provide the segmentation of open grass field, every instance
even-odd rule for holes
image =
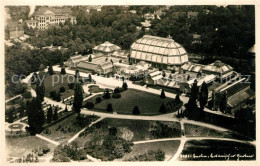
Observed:
[[[43,131],[41,134],[42,135],[55,141],[60,142],[60,143],[68,140],[72,137],[78,132],[91,123],[89,122],[85,122],[81,124],[78,124],[76,118],[77,114],[73,114],[67,118]],[[93,118],[92,121],[94,121],[99,118],[97,117],[95,118]],[[85,114],[83,117],[87,117]]]
[[[108,104],[108,103],[112,103],[113,110],[119,114],[132,114],[134,106],[138,106],[140,111],[141,116],[142,115],[156,115],[160,114],[159,109],[162,103],[166,104],[168,102],[173,99],[168,98],[162,99],[161,99],[159,95],[149,93],[132,89],[129,89],[121,93],[121,98],[116,99],[114,98],[106,99],[104,100],[100,103],[95,105],[93,110],[98,111],[105,112]],[[90,101],[94,103],[95,103],[95,99],[99,96],[94,96],[96,97],[91,98],[85,102]]]
[[[25,156],[30,153],[36,148],[42,147],[44,145],[49,146],[47,147],[51,148],[51,152],[54,148],[56,146],[35,136],[25,136],[23,137],[16,137],[14,138],[6,137],[6,151],[7,157],[20,157]]]
[[[190,140],[185,143],[185,144],[184,148],[180,156],[179,155],[180,160],[188,161],[189,160],[195,160],[199,161],[204,160],[210,161],[208,160],[255,160],[256,158],[256,147],[252,145],[248,144],[235,142],[231,141],[209,140]]]
[[[188,137],[210,137],[227,138],[231,138],[236,139],[247,140],[250,139],[240,134],[229,131],[223,132],[208,128],[207,127],[199,126],[191,124],[184,124],[185,132],[185,136]]]
[[[149,151],[149,150],[153,150],[155,151],[159,149],[165,152],[165,161],[167,161],[174,156],[174,155],[177,151],[180,144],[180,141],[160,141],[158,142],[146,143],[138,144],[134,145],[132,151],[124,156],[123,158],[118,160],[119,161],[126,160],[131,157],[138,156],[139,154],[143,154]]]
[[[50,92],[55,90],[57,94],[59,91],[61,86],[62,88],[62,86],[67,90],[63,93],[61,93],[61,99],[64,99],[69,97],[75,94],[73,89],[69,89],[68,84],[70,81],[72,82],[74,76],[66,74],[67,75],[62,75],[58,73],[53,74],[55,75],[46,75],[44,80],[45,90],[45,95],[46,97],[50,97]],[[33,83],[32,87],[35,91],[36,88],[36,85],[34,84]]]

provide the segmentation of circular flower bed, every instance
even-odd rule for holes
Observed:
[[[23,125],[21,124],[13,124],[8,127],[11,129],[22,129]]]

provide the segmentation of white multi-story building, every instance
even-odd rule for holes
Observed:
[[[69,20],[72,24],[76,24],[76,17],[72,16],[71,13],[72,13],[71,9],[67,8],[58,8],[46,7],[42,7],[33,14],[31,20],[27,21],[27,24],[29,28],[37,28],[42,30],[47,29],[48,29],[49,26],[54,25],[58,25],[62,23],[64,24],[66,20]]]

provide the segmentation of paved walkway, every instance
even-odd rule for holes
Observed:
[[[51,143],[58,146],[60,143],[50,139],[39,134],[36,134],[36,138],[37,137]]]
[[[20,95],[17,95],[5,101],[5,103],[9,102],[10,101],[16,99],[14,98],[22,97],[21,93]]]
[[[86,130],[86,128],[90,127],[94,124],[104,119],[102,116],[101,118],[100,118],[97,120],[93,122],[89,125],[84,128],[72,137],[72,138],[68,140],[68,143],[70,143],[75,140],[75,139],[79,137],[80,134]]]

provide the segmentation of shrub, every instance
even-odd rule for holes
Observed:
[[[69,88],[70,89],[74,89],[74,83],[70,83],[68,84]]]
[[[127,90],[128,86],[126,82],[124,82],[122,86],[123,89],[126,90]]]
[[[50,152],[50,148],[48,146],[44,145],[42,148],[43,155],[44,154],[45,154],[49,152]]]
[[[112,95],[112,98],[121,98],[121,94],[120,93],[116,93]]]
[[[120,93],[120,91],[118,87],[114,89],[114,93],[117,94],[115,93]]]
[[[139,110],[138,106],[135,106],[133,109],[133,114],[135,115],[139,115],[140,114],[140,110]]]
[[[161,93],[160,98],[165,99],[166,98],[164,90],[162,90]]]
[[[100,103],[102,101],[101,97],[97,97],[96,99],[96,103]]]
[[[31,93],[32,92],[26,91],[21,95],[26,99],[28,99],[32,97]]]
[[[164,104],[163,103],[160,107],[159,112],[162,113],[166,113],[166,108]]]
[[[56,100],[57,96],[57,94],[55,90],[50,92],[50,97],[54,100]]]
[[[62,67],[61,70],[60,74],[64,75],[65,73],[66,75],[66,71],[64,67]]]
[[[93,109],[94,107],[94,103],[90,102],[88,102],[85,104],[85,108],[89,109]]]
[[[107,106],[107,112],[113,112],[113,108],[111,103],[110,102]]]
[[[60,88],[60,93],[62,93],[66,91],[66,90],[63,86],[61,87]]]

